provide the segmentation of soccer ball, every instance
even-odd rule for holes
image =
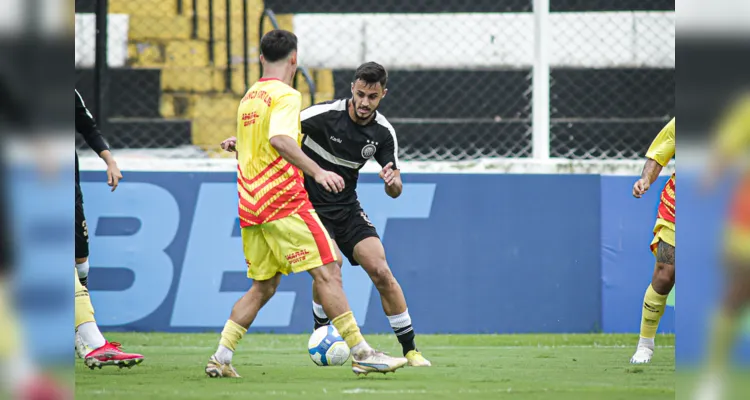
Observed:
[[[350,355],[350,351],[347,344],[339,334],[335,327],[329,325],[321,327],[314,331],[309,340],[308,345],[309,354],[314,363],[320,366],[339,366],[344,364],[348,359]]]

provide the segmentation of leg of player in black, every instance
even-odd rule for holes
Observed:
[[[88,257],[89,255],[89,242],[87,225],[83,205],[83,198],[80,186],[77,182],[76,185],[75,212],[75,264],[79,279],[82,285],[87,288],[89,265]]]

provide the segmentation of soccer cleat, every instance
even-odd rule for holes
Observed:
[[[218,378],[222,377],[227,378],[239,378],[241,377],[234,368],[231,364],[223,364],[219,362],[215,355],[212,355],[205,369],[207,375],[212,378]]]
[[[368,355],[360,359],[355,356],[352,359],[352,370],[357,375],[363,374],[366,375],[371,372],[377,372],[381,373],[394,372],[398,369],[404,367],[408,362],[407,358],[399,357],[392,357],[378,351],[371,351]]]
[[[653,355],[653,350],[647,347],[643,346],[638,346],[636,351],[630,360],[630,364],[645,364],[650,362]]]
[[[425,358],[423,356],[421,353],[415,350],[410,350],[405,356],[408,361],[408,365],[414,367],[427,367],[431,366],[431,362]]]
[[[100,369],[104,366],[113,365],[121,368],[125,367],[130,368],[143,362],[144,358],[142,355],[126,353],[121,350],[121,344],[114,342],[108,342],[103,346],[88,353],[84,358],[85,364],[91,369],[98,368]]]
[[[81,359],[85,359],[86,355],[92,352],[94,349],[86,345],[83,340],[80,334],[76,330],[75,335],[75,350],[77,357]]]

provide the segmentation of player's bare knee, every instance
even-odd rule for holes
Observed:
[[[675,283],[675,270],[674,265],[662,263],[657,263],[652,282],[653,289],[658,292],[656,293],[665,294],[670,291],[673,287]]]
[[[315,283],[322,286],[337,285],[342,285],[341,269],[336,262],[332,262],[310,271]]]
[[[370,276],[373,283],[379,291],[386,291],[392,288],[397,285],[397,283],[390,269],[383,259],[383,262],[377,264],[377,266],[370,271]]]
[[[273,297],[280,282],[277,275],[270,279],[262,281],[254,281],[251,290],[255,290],[259,294],[261,298],[264,303]]]

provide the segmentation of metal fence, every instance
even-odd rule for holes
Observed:
[[[237,100],[259,76],[258,47],[261,34],[275,27],[292,30],[299,36],[300,71],[296,84],[307,104],[349,96],[352,73],[361,62],[378,61],[389,70],[388,94],[379,109],[396,128],[403,160],[461,160],[488,157],[557,157],[583,159],[636,158],[642,156],[656,132],[674,113],[674,1],[559,0],[545,7],[547,0],[408,1],[387,0],[378,4],[358,0],[108,0],[107,67],[99,83],[94,79],[95,63],[95,5],[102,0],[76,0],[76,59],[77,87],[84,97],[101,104],[94,114],[105,124],[105,136],[116,149],[178,157],[222,156],[215,144],[235,132]],[[533,84],[534,70],[548,72],[542,86]],[[93,99],[96,87],[107,85],[101,98]],[[549,118],[536,111],[548,110]]]

